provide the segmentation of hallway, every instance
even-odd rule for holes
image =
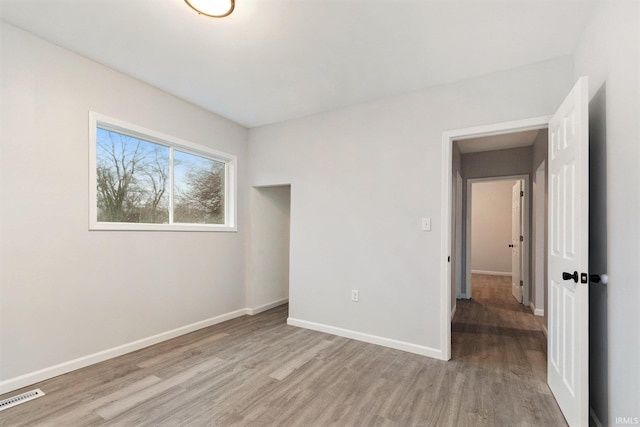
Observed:
[[[452,323],[452,361],[459,363],[473,376],[472,380],[467,377],[465,389],[474,395],[472,399],[462,399],[461,405],[489,409],[485,403],[491,401],[494,408],[483,415],[495,425],[567,425],[546,383],[546,340],[540,320],[533,315],[528,307],[517,303],[511,294],[511,277],[472,274],[472,300],[457,300],[457,311]],[[461,408],[461,412],[474,412],[471,408]]]

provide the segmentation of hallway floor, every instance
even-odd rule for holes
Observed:
[[[480,416],[494,425],[538,425],[561,426],[567,424],[546,383],[546,340],[540,319],[532,314],[530,308],[518,303],[511,294],[511,277],[472,274],[472,298],[468,300],[458,300],[456,314],[452,323],[452,360],[460,364],[473,376],[465,379],[467,383],[463,389],[470,397],[463,400],[463,406],[472,405],[481,408]],[[473,408],[464,409],[473,414]]]

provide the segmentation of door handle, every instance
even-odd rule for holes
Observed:
[[[576,272],[575,270],[573,274],[565,272],[562,273],[562,276],[563,280],[571,280],[571,279],[576,283],[577,283],[579,278],[577,270]]]

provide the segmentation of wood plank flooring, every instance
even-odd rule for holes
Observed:
[[[0,412],[0,426],[406,426],[561,426],[566,424],[546,384],[545,337],[529,309],[516,303],[511,296],[509,278],[474,275],[473,300],[460,300],[452,328],[453,360],[444,362],[404,352],[286,325],[287,307],[282,306],[252,317],[247,316],[217,325],[3,395],[0,399],[34,388],[42,388],[45,396]]]

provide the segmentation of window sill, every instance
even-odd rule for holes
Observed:
[[[160,231],[207,232],[237,232],[237,227],[225,225],[199,224],[150,224],[128,223],[113,223],[97,222],[95,223],[91,223],[89,229],[91,231]]]

